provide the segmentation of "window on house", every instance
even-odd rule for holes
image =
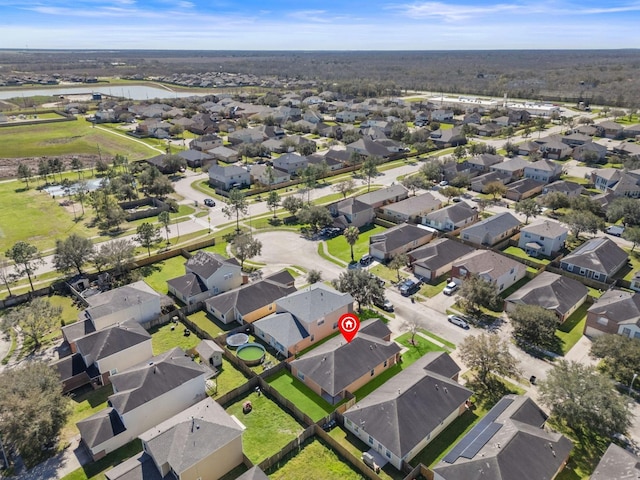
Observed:
[[[323,317],[322,319],[318,321],[318,326],[323,325],[325,323],[325,319]]]
[[[368,443],[371,445],[375,444],[374,443],[373,439],[370,435],[368,438]]]
[[[334,323],[332,328],[335,329],[337,328],[338,324],[336,321],[335,323]]]
[[[388,360],[385,360],[384,363],[384,367],[386,368],[388,364]]]
[[[600,278],[600,274],[596,272],[593,273],[593,277],[594,279],[598,279]]]
[[[568,264],[566,267],[567,271],[572,272],[573,270],[573,265]]]
[[[391,459],[391,452],[388,450],[386,450],[386,454],[387,458]]]
[[[370,372],[370,375],[373,376],[375,371],[373,368]]]
[[[623,332],[622,333],[624,336],[631,337],[631,330],[632,329],[624,327],[626,328],[623,328]]]
[[[635,332],[634,334],[634,338],[639,339],[640,339],[640,330],[639,332]]]
[[[314,335],[311,335],[310,341],[313,342],[314,340]]]
[[[583,275],[585,275],[586,271],[584,268],[581,268],[580,270],[580,274]]]
[[[115,369],[111,369],[109,373],[111,374],[109,375],[115,375],[117,372],[117,368],[113,368]]]
[[[304,381],[305,377],[303,373],[299,372],[298,371],[297,376],[301,381]]]
[[[599,317],[597,320],[597,322],[599,325],[606,326],[608,325],[608,319],[605,317]]]

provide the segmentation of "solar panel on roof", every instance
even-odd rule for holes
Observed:
[[[494,423],[490,423],[467,447],[460,455],[465,458],[472,459],[480,450],[495,434],[502,426],[502,424]]]
[[[487,428],[499,415],[503,413],[506,409],[514,400],[510,398],[502,398],[456,445],[443,459],[444,462],[453,464],[462,454]],[[480,447],[486,443],[486,440]]]

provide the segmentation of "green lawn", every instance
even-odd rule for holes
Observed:
[[[583,334],[586,322],[587,311],[590,306],[585,302],[574,312],[567,319],[556,331],[556,335],[561,341],[561,352],[556,352],[566,355],[571,348],[579,341]]]
[[[181,276],[185,274],[185,267],[186,259],[181,255],[180,255],[143,267],[138,270],[144,278],[145,282],[157,292],[163,294],[167,294],[168,292],[167,280]]]
[[[375,275],[385,280],[389,283],[396,283],[398,280],[398,278],[396,270],[388,268],[388,267],[382,264],[379,264],[372,267],[369,271]],[[403,270],[400,270],[400,275],[401,279],[409,276],[407,272]]]
[[[302,432],[303,428],[288,413],[283,410],[274,402],[263,395],[253,392],[225,408],[230,415],[235,415],[238,420],[247,427],[243,435],[243,452],[255,465],[277,452]],[[250,413],[244,414],[242,410],[245,401],[251,401],[253,408]]]
[[[274,388],[284,397],[294,403],[298,409],[310,417],[314,422],[319,420],[335,410],[336,406],[329,403],[319,396],[303,383],[299,380],[291,375],[285,368],[266,380]]]
[[[505,253],[527,260],[537,263],[541,265],[546,265],[550,263],[550,260],[542,258],[538,258],[532,257],[526,254],[525,251],[518,247],[514,246],[511,246],[503,250]]]
[[[446,346],[449,350],[454,350],[456,349],[456,345],[424,329],[419,329],[420,332],[425,335],[441,343]]]
[[[124,154],[131,160],[140,160],[154,155],[155,151],[129,138],[115,135],[98,128],[92,128],[90,123],[82,118],[76,121],[5,127],[0,130],[0,142],[3,146],[3,157],[10,158],[52,156],[70,154],[105,154],[110,157],[119,154]]]
[[[202,310],[189,315],[187,318],[202,330],[207,332],[213,339],[225,331],[230,330],[238,325],[235,323],[228,325],[224,325],[206,311]]]
[[[142,445],[139,439],[136,439],[105,456],[105,457],[95,462],[93,462],[70,473],[60,480],[105,480],[104,472],[109,470],[142,451]]]
[[[159,327],[152,328],[149,332],[152,337],[153,354],[157,355],[176,347],[179,347],[186,351],[193,348],[199,344],[200,340],[193,332],[188,336],[184,336],[185,325],[180,322],[176,324],[170,322]]]
[[[317,439],[312,439],[304,444],[301,450],[299,451],[282,466],[276,465],[277,469],[268,471],[269,478],[275,480],[297,480],[305,478],[312,479],[335,480],[360,480],[365,478],[351,467],[348,463],[344,461],[333,451],[327,447]]]
[[[247,382],[247,378],[223,356],[222,359],[222,367],[218,367],[220,373],[215,378],[215,382],[216,388],[212,391],[208,392],[210,396],[214,399],[231,391]]]
[[[332,239],[326,240],[327,247],[330,254],[342,260],[346,263],[351,262],[350,247],[343,235],[340,235]],[[368,253],[369,249],[369,240],[370,236],[384,232],[386,228],[378,226],[375,226],[365,231],[361,231],[359,238],[354,247],[354,256],[356,260],[359,260],[363,255]]]
[[[63,443],[69,442],[75,435],[79,434],[76,423],[90,416],[107,407],[107,397],[113,393],[113,387],[109,384],[96,390],[92,390],[86,393],[70,398],[72,412],[63,428],[61,435],[61,439]]]
[[[432,298],[443,290],[447,283],[448,277],[447,273],[435,280],[435,284],[428,283],[424,283],[421,287],[418,293],[429,298]]]
[[[66,296],[55,294],[47,297],[47,298],[52,305],[62,307],[62,313],[61,317],[65,324],[75,323],[78,319],[78,315],[81,310],[74,304],[73,300],[70,296]]]

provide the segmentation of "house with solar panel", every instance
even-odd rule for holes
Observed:
[[[508,395],[500,400],[454,447],[433,469],[433,480],[468,480],[472,479],[493,480],[517,479],[536,480],[552,480],[564,469],[574,444],[565,436],[544,428],[547,416],[528,396]]]
[[[388,462],[399,470],[420,452],[431,441],[465,411],[473,392],[457,383],[457,379],[460,368],[445,352],[430,352],[401,372],[390,379],[344,413],[344,426],[370,447],[369,453],[382,469]]]

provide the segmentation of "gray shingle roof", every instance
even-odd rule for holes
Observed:
[[[587,287],[580,282],[576,280],[550,272],[543,272],[505,299],[508,302],[512,302],[517,304],[536,305],[543,307],[548,310],[553,310],[559,315],[563,316],[582,299],[587,295],[588,291]]]
[[[135,305],[141,305],[156,298],[160,298],[159,294],[151,289],[144,281],[138,281],[97,295],[91,296],[86,299],[90,306],[85,310],[90,314],[91,318],[99,318]]]
[[[274,313],[254,322],[254,327],[262,331],[270,336],[283,346],[287,348],[296,344],[310,335],[302,324],[289,312],[282,313]]]
[[[391,228],[380,234],[374,235],[370,237],[370,246],[375,248],[385,253],[391,252],[398,248],[433,235],[431,231],[419,227],[414,225],[404,223]]]
[[[475,248],[447,238],[441,238],[415,250],[410,253],[411,258],[415,259],[414,264],[422,266],[431,270],[436,270],[475,250]]]
[[[167,281],[168,285],[187,298],[195,296],[208,290],[206,285],[199,276],[193,273],[188,273],[182,276],[168,280]]]
[[[254,466],[246,472],[237,478],[236,480],[270,480],[267,476],[258,466]]]
[[[432,221],[442,222],[449,220],[455,224],[463,220],[477,215],[477,211],[470,206],[467,202],[462,201],[458,203],[454,203],[441,209],[431,212],[424,217]]]
[[[121,415],[141,406],[149,401],[170,391],[191,380],[209,372],[207,368],[195,362],[181,349],[177,347],[109,377],[116,393],[108,397],[111,404]]]
[[[510,230],[520,225],[520,220],[508,212],[504,212],[487,218],[475,224],[465,228],[460,232],[461,238],[466,234],[483,238],[487,235],[493,238],[502,233]]]
[[[223,264],[228,263],[227,259],[218,254],[203,250],[199,250],[196,254],[189,258],[185,264],[185,268],[186,268],[203,279],[207,279],[217,271]]]
[[[128,321],[90,334],[82,338],[78,339],[76,343],[77,349],[91,363],[110,356],[121,351],[147,341],[151,339],[151,335],[138,323],[134,321]]]
[[[382,202],[393,200],[397,197],[408,197],[408,191],[402,184],[397,184],[375,191],[355,197],[361,202],[371,205]]]
[[[435,208],[439,207],[442,202],[434,197],[431,193],[428,192],[421,195],[414,196],[398,202],[383,207],[383,209],[389,211],[411,216],[412,215],[417,215],[423,212],[432,210]]]
[[[635,480],[640,479],[640,458],[632,453],[612,443],[602,457],[599,462],[590,478],[592,480]]]
[[[618,323],[632,323],[640,325],[640,294],[627,292],[619,290],[613,289],[605,292],[588,310],[588,312],[600,316],[605,316],[609,319]]]
[[[332,396],[336,396],[356,380],[388,359],[399,353],[401,349],[395,342],[386,341],[379,337],[366,333],[368,325],[375,322],[383,323],[377,319],[372,319],[361,323],[361,327],[355,338],[349,344],[340,336],[334,337],[291,363],[291,366],[296,368]],[[371,333],[380,333],[380,329],[376,327]]]
[[[608,238],[601,237],[589,240],[561,260],[564,263],[598,272],[602,272],[609,276],[615,274],[628,258],[628,254]]]
[[[148,453],[152,456],[157,464],[162,465],[168,463],[173,470],[180,475],[194,465],[242,435],[243,429],[220,405],[211,398],[207,398],[143,433],[139,436],[146,444]]]
[[[117,435],[125,431],[125,428],[117,411],[113,408],[106,408],[85,419],[80,421],[76,424],[83,440],[90,448],[92,448]]]
[[[545,221],[538,223],[522,227],[521,229],[521,233],[525,233],[528,232],[537,235],[545,237],[554,238],[562,235],[568,233],[569,229],[557,222],[546,220]]]
[[[455,261],[453,267],[463,267],[470,273],[474,273],[483,276],[489,276],[492,281],[496,281],[499,277],[508,272],[513,268],[516,271],[526,269],[524,265],[512,259],[489,250],[477,250],[462,257]]]
[[[290,312],[302,323],[310,323],[340,309],[353,304],[353,297],[347,293],[342,293],[321,283],[317,283],[281,298],[276,303],[279,312],[284,311]]]
[[[118,465],[105,473],[106,480],[175,480],[175,476],[170,472],[163,477],[157,468],[152,458],[144,451]]]
[[[431,352],[386,382],[344,413],[344,417],[361,428],[397,456],[402,458],[466,401],[474,393],[450,379],[461,370],[448,355],[442,352]]]

